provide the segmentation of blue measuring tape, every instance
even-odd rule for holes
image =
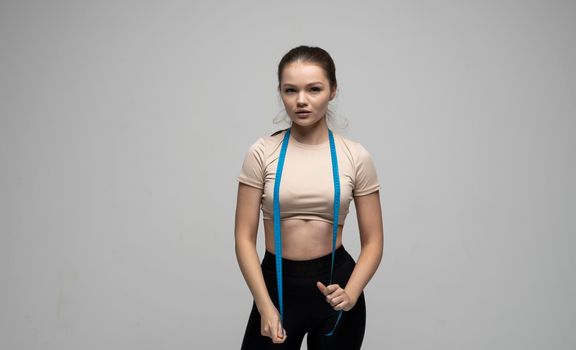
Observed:
[[[280,216],[279,189],[284,162],[290,134],[291,128],[288,128],[284,136],[277,167],[274,188],[274,200],[273,204],[274,216],[275,258],[276,256],[276,270],[278,289],[278,297],[280,317],[281,323],[283,323],[283,305],[282,272],[282,250],[281,233]],[[335,250],[337,235],[339,215],[340,199],[340,182],[339,177],[337,156],[335,146],[334,137],[332,131],[328,128],[332,164],[334,188],[334,202],[332,259],[330,279],[329,285],[332,284]],[[331,336],[334,332],[343,313],[343,310],[339,310],[336,322],[332,331],[324,335]]]

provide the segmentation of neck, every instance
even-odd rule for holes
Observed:
[[[322,120],[315,124],[307,127],[303,127],[295,123],[292,123],[291,128],[291,134],[294,139],[301,143],[310,144],[315,145],[324,143],[328,141],[328,128],[324,117]]]

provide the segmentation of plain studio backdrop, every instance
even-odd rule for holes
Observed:
[[[234,217],[238,175],[245,152],[256,139],[288,125],[272,123],[282,107],[277,91],[276,67],[283,54],[300,43],[325,48],[336,62],[339,91],[333,106],[339,120],[350,121],[344,135],[363,144],[373,156],[380,182],[385,241],[383,262],[366,289],[367,325],[363,349],[535,349],[576,349],[576,277],[574,251],[576,244],[576,134],[576,4],[572,1],[258,1],[9,1],[0,4],[0,349],[239,349],[253,299],[238,267],[234,249]],[[356,212],[352,203],[344,230],[344,244],[356,260],[360,251]],[[264,251],[262,224],[257,242],[260,259]]]

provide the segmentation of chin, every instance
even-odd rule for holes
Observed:
[[[310,126],[318,124],[318,122],[321,120],[316,120],[312,121],[308,120],[294,120],[293,118],[292,123],[303,127]]]

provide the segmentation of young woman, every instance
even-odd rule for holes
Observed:
[[[277,349],[300,349],[303,338],[307,333],[307,345],[309,350],[326,349],[360,349],[364,335],[366,319],[366,308],[363,290],[378,268],[383,252],[383,228],[379,194],[380,185],[371,156],[361,144],[332,131],[327,124],[328,103],[335,97],[337,86],[334,61],[326,51],[317,47],[299,46],[289,51],[280,61],[278,69],[278,89],[287,113],[291,120],[291,127],[254,141],[246,153],[238,179],[239,183],[235,221],[235,250],[240,269],[254,298],[241,349],[246,350]],[[342,245],[343,224],[352,198],[355,204],[359,226],[361,250],[357,263]],[[266,253],[260,263],[256,248],[260,209],[263,213]]]

